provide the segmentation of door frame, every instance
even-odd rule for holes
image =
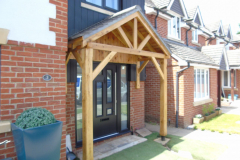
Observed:
[[[126,80],[127,78],[127,106],[128,104],[127,113],[128,111],[127,116],[128,120],[127,121],[127,128],[129,129],[123,130],[121,132],[121,114],[117,114],[117,124],[116,122],[118,134],[107,136],[106,136],[102,138],[93,140],[94,143],[98,142],[115,137],[131,132],[130,119],[130,90],[131,66],[130,64],[118,63],[107,63],[110,64],[114,64],[118,67],[116,68],[117,76],[117,77],[121,77],[121,66],[123,65],[127,67]],[[81,141],[77,141],[77,121],[76,102],[76,80],[75,83],[75,105],[75,140],[76,144],[75,148],[83,147],[82,146],[82,139]],[[118,102],[121,102],[121,94],[118,93],[117,94],[117,113],[121,113],[121,103]],[[120,91],[121,92],[121,81],[117,80],[117,91]],[[74,77],[77,77],[77,66],[77,61],[75,60],[76,65],[72,65],[76,68],[74,71]],[[100,63],[100,62],[93,61],[93,65],[94,64]]]

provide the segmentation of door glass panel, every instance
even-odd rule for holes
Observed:
[[[127,71],[126,66],[122,65],[121,68],[121,130],[129,129],[127,127],[128,115],[127,117],[128,113],[128,105],[127,101],[128,103],[127,94],[128,96],[127,89]]]
[[[209,84],[209,78],[208,71],[206,71],[206,92],[208,97],[209,95],[209,91],[208,93],[209,89],[207,88],[209,88],[208,84],[209,86],[208,82]]]
[[[112,103],[112,70],[107,70],[107,103]]]
[[[76,116],[77,122],[77,141],[81,141],[82,139],[82,71],[81,67],[77,64],[77,74],[76,91],[76,114],[77,118]]]
[[[97,99],[96,97],[97,101],[97,107],[96,105],[97,109],[96,108],[97,112],[97,116],[102,116],[103,105],[102,101],[103,103],[102,98],[103,100],[102,95],[103,95],[102,92],[103,94],[102,89],[102,82],[97,82]]]

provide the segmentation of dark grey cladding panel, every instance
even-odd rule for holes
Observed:
[[[220,69],[223,70],[227,70],[227,67],[224,54],[222,54],[220,65]]]
[[[222,35],[222,30],[220,26],[219,30],[219,34]]]
[[[201,25],[200,19],[198,14],[197,14],[194,22],[200,25]]]
[[[184,14],[183,10],[181,6],[180,0],[175,0],[172,5],[170,9],[171,10],[183,16],[184,16]]]
[[[227,36],[230,40],[231,38],[231,34],[229,29],[228,31],[228,35]]]
[[[67,65],[67,81],[68,83],[72,82],[76,82],[77,78],[76,79],[77,75],[77,61],[74,59],[70,59]]]

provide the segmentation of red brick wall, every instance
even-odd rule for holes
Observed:
[[[130,84],[130,127],[132,126],[134,130],[137,129],[143,128],[145,126],[144,121],[145,123],[145,101],[144,96],[145,86],[145,82],[140,82],[141,87],[140,89],[136,89],[136,85],[135,87],[136,82],[135,81],[131,81]]]
[[[72,148],[75,153],[76,148],[75,150],[76,143],[75,136],[76,135],[75,128],[75,84],[73,83],[67,83],[67,87],[66,104],[66,134],[69,134],[71,139]]]
[[[167,38],[168,32],[168,21],[162,18],[158,17],[157,20],[157,28],[158,26],[157,30],[161,37],[166,38]],[[153,26],[154,28],[155,26],[155,17],[156,17],[155,15],[151,15],[145,14],[146,16]]]
[[[205,46],[206,44],[206,38],[204,36],[198,35],[198,42],[201,46]]]
[[[56,19],[49,18],[50,31],[56,32],[56,46],[50,46],[39,44],[31,44],[9,40],[7,45],[3,45],[1,51],[1,111],[0,120],[8,120],[15,122],[16,118],[25,110],[32,107],[42,107],[48,109],[55,115],[56,119],[63,122],[63,127],[61,149],[61,159],[65,160],[65,153],[66,117],[65,110],[66,106],[65,83],[66,76],[65,65],[65,56],[67,49],[67,10],[68,4],[67,0],[50,0],[51,3],[56,5]],[[0,146],[0,159],[10,157],[16,158],[15,147],[13,141],[12,132],[8,133],[4,133],[0,134],[0,141],[11,140],[12,142],[4,146]],[[46,74],[52,75],[52,80],[47,82],[42,80],[42,76]]]

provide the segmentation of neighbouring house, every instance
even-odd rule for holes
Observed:
[[[232,36],[230,24],[226,33],[228,37],[226,38],[221,21],[209,25],[205,25],[201,13],[200,8],[197,6],[189,9],[183,0],[165,0],[161,1],[151,0],[146,0],[145,10],[147,16],[168,45],[172,53],[171,59],[168,60],[168,123],[175,126],[186,127],[192,124],[192,118],[197,114],[202,114],[202,105],[207,104],[214,103],[216,107],[221,106],[222,80],[222,72],[229,71],[229,65],[226,48],[224,44],[220,45],[220,41],[225,42],[231,42]],[[145,117],[147,122],[159,122],[159,114],[157,106],[159,94],[154,92],[154,90],[159,84],[157,83],[159,78],[153,75],[157,72],[156,71],[151,63],[146,66],[145,97],[145,107],[146,113]]]

